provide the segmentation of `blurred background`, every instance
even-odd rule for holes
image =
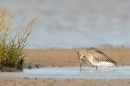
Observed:
[[[51,48],[75,48],[96,47],[130,47],[130,0],[0,0],[0,6],[1,8],[6,7],[10,7],[10,12],[12,13],[18,9],[18,11],[12,21],[13,22],[11,28],[14,32],[17,30],[23,18],[28,11],[30,11],[31,12],[27,19],[28,22],[30,20],[39,14],[43,12],[43,15],[40,16],[36,22],[36,23],[33,28],[33,30],[28,40],[26,40],[30,43],[25,47],[28,48],[40,48],[44,49]]]

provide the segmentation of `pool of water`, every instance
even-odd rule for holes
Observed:
[[[79,67],[51,67],[47,68],[31,69],[25,69],[21,72],[2,72],[0,73],[0,77],[4,76],[15,77],[22,77],[37,78],[79,78],[94,79],[113,79],[126,78],[130,78],[130,66],[121,66],[119,67],[99,67],[98,70],[94,70],[96,69],[93,67],[83,67],[83,69],[84,70],[80,71]]]

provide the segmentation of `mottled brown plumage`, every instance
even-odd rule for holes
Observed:
[[[77,53],[80,59],[80,68],[81,66],[81,61],[83,61],[87,63],[92,66],[96,66],[96,70],[97,68],[97,66],[106,66],[104,67],[111,66],[117,66],[117,62],[116,62],[107,56],[101,51],[98,50],[98,49],[91,47],[89,48],[83,49],[78,51]]]

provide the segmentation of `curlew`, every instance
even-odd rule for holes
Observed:
[[[97,68],[95,69],[98,70],[97,66],[98,67],[99,66],[104,67],[113,66],[117,66],[117,62],[116,62],[107,56],[101,51],[98,50],[98,49],[91,47],[90,48],[79,50],[77,53],[79,57],[80,64],[80,68],[82,71],[82,68],[81,61],[86,62],[89,66],[93,66]]]

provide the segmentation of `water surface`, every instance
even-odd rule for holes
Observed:
[[[83,67],[83,70],[81,71],[80,72],[79,67],[51,67],[47,68],[31,69],[24,69],[23,72],[18,72],[20,73],[14,72],[2,72],[0,73],[0,77],[4,76],[15,77],[22,77],[37,78],[78,78],[93,79],[123,79],[121,78],[127,79],[125,78],[130,79],[130,66],[121,66],[119,67],[109,67],[103,68],[105,67],[99,67],[99,70],[96,71],[94,67]]]

